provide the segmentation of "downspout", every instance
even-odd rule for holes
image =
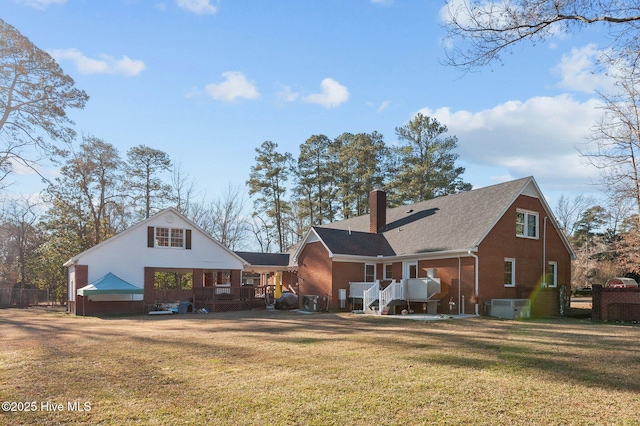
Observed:
[[[543,249],[542,276],[542,280],[543,286],[544,288],[548,287],[548,283],[546,281],[546,247],[547,219],[549,218],[545,216],[543,222]]]
[[[477,299],[479,297],[479,293],[478,266],[479,260],[477,255],[473,254],[471,250],[469,250],[467,254],[475,259],[474,277],[475,283],[475,293]],[[479,313],[479,310],[478,303],[476,303],[475,309],[475,313],[478,317]]]
[[[457,299],[458,305],[458,315],[462,314],[461,313],[461,258],[462,257],[458,256],[458,301]]]

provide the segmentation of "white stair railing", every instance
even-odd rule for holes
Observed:
[[[376,311],[375,308],[370,307],[375,301],[379,299],[380,287],[380,281],[374,281],[368,289],[364,291],[363,298],[363,311],[371,313]]]
[[[380,293],[380,298],[379,302],[381,311],[395,300],[404,300],[404,287],[402,283],[399,283],[394,280],[383,290]]]

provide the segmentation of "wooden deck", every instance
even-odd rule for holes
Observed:
[[[193,289],[194,304],[196,309],[205,308],[209,309],[213,312],[221,312],[247,310],[262,308],[266,307],[267,299],[269,303],[273,303],[274,299],[274,286],[245,286],[237,287],[215,286],[207,286]]]

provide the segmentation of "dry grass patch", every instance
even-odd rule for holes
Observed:
[[[567,320],[518,322],[481,319],[422,322],[347,314],[301,315],[289,312],[258,311],[209,315],[188,315],[167,317],[85,318],[35,310],[0,310],[0,401],[37,402],[38,411],[0,413],[0,424],[163,424],[274,425],[471,424],[640,424],[640,351],[640,328]],[[48,401],[65,405],[62,412],[42,411],[40,403]],[[89,402],[91,411],[68,411],[67,402]]]

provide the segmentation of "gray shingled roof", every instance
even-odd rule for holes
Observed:
[[[283,253],[270,253],[248,252],[244,252],[236,251],[235,253],[242,258],[247,262],[252,265],[257,266],[289,266],[289,254]]]
[[[336,254],[370,256],[379,256],[377,255],[391,256],[395,254],[393,250],[383,235],[366,232],[352,231],[341,229],[332,229],[321,227],[314,227],[315,231],[332,253]]]
[[[387,209],[387,226],[382,234],[369,234],[369,214],[313,228],[334,254],[381,255],[399,255],[470,249],[476,247],[505,211],[533,179],[529,177],[504,183],[456,194],[441,197],[411,205]]]

